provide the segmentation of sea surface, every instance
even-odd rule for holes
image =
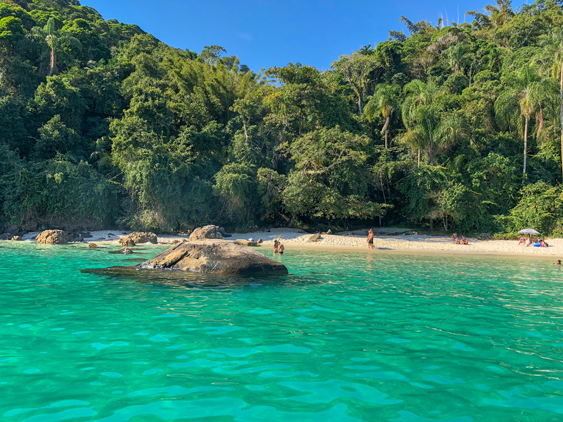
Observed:
[[[547,261],[449,256],[421,256],[288,250],[280,259],[291,271],[288,277],[239,279],[230,277],[186,278],[114,277],[80,273],[81,269],[135,264],[156,254],[162,247],[136,248],[136,255],[115,255],[116,246],[91,251],[82,246],[42,246],[29,243],[0,242],[0,421],[29,422],[82,421],[124,422],[193,420],[198,421],[407,421],[563,421],[563,269]]]

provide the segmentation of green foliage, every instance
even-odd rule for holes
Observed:
[[[30,228],[57,225],[96,227],[115,225],[159,231],[177,231],[212,222],[232,228],[296,224],[306,226],[398,224],[469,233],[512,231],[531,225],[547,234],[563,234],[561,210],[562,153],[561,90],[563,54],[563,8],[549,0],[514,10],[509,1],[499,0],[482,12],[469,12],[471,23],[413,21],[401,16],[405,29],[390,31],[391,39],[340,57],[327,72],[297,63],[255,73],[219,45],[207,45],[200,54],[169,47],[138,27],[104,19],[93,9],[68,0],[0,0],[0,223]]]

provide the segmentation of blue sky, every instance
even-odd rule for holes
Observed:
[[[388,31],[404,29],[398,18],[403,15],[413,21],[427,19],[435,23],[440,16],[450,20],[463,22],[465,11],[479,9],[495,1],[475,0],[458,1],[434,0],[421,1],[411,0],[346,0],[113,0],[82,0],[83,5],[94,7],[107,19],[116,19],[122,22],[136,24],[162,41],[174,47],[200,52],[205,45],[220,45],[227,49],[229,55],[236,55],[254,71],[273,66],[283,66],[290,62],[311,65],[325,70],[341,55],[350,53],[368,44],[374,45],[388,38]]]

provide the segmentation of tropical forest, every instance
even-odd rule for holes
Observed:
[[[243,232],[266,227],[295,227],[310,230],[340,230],[357,227],[394,225],[444,233],[508,235],[530,225],[551,236],[563,236],[563,72],[563,11],[561,3],[547,0],[514,9],[509,0],[500,0],[482,10],[466,11],[464,23],[445,20],[415,22],[406,17],[393,24],[386,41],[335,57],[331,69],[321,70],[299,63],[265,69],[251,69],[219,45],[209,45],[200,52],[170,47],[137,26],[106,19],[77,0],[0,0],[0,225],[24,230],[122,228],[166,233],[183,232],[208,223]]]

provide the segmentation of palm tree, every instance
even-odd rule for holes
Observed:
[[[378,85],[375,90],[374,94],[364,108],[364,114],[370,123],[378,116],[380,115],[386,120],[380,134],[385,134],[385,148],[388,148],[388,136],[390,125],[391,116],[398,106],[398,101],[397,101],[400,91],[399,85]]]
[[[507,76],[504,80],[505,89],[497,99],[494,106],[496,115],[510,126],[513,124],[517,127],[521,127],[522,119],[523,121],[524,160],[523,167],[523,173],[525,176],[527,169],[528,133],[530,121],[534,114],[538,113],[538,118],[543,124],[543,112],[553,100],[553,85],[548,79],[540,77],[532,67],[528,64],[516,72]]]
[[[402,112],[402,116],[404,124],[407,130],[401,140],[412,148],[417,150],[417,161],[420,166],[421,153],[424,149],[430,163],[434,161],[437,143],[436,133],[440,123],[440,112],[434,99],[438,91],[433,85],[426,84],[418,80],[415,80],[404,86],[404,92],[407,97],[403,103]]]

